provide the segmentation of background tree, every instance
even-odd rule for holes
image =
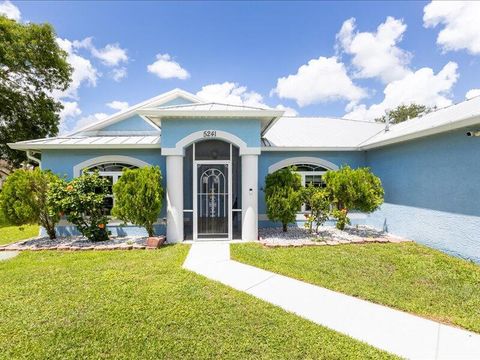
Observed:
[[[333,211],[332,214],[338,221],[336,226],[342,229],[351,221],[347,217],[349,210],[357,210],[366,213],[374,212],[383,203],[384,195],[384,191],[380,179],[371,172],[369,168],[362,168],[352,169],[348,166],[345,166],[336,171],[329,171],[323,176],[326,183],[326,191],[331,201],[338,211]]]
[[[0,159],[6,160],[16,167],[27,159],[24,152],[13,150],[8,147],[6,143],[50,136],[54,136],[58,133],[59,115],[62,105],[51,96],[54,91],[63,91],[68,87],[71,77],[72,70],[66,59],[68,54],[57,45],[55,32],[50,24],[21,24],[0,15]]]
[[[381,117],[375,119],[375,121],[380,122],[386,122],[387,117],[391,118],[390,119],[390,123],[393,124],[401,123],[402,122],[430,112],[436,109],[432,108],[422,105],[413,103],[408,105],[398,105],[395,109],[386,111],[385,115]]]
[[[98,172],[93,173],[86,173],[68,182],[63,179],[57,182],[53,183],[48,192],[48,198],[53,208],[53,212],[59,214],[64,214],[69,222],[76,226],[79,232],[84,236],[91,241],[101,241],[108,240],[108,233],[106,226],[108,219],[104,209],[105,200],[107,196],[107,187],[110,185],[107,179],[99,176]]]
[[[53,183],[60,181],[58,177],[49,171],[44,171],[38,169],[32,170],[18,169],[8,176],[3,186],[0,196],[0,209],[3,213],[6,220],[15,225],[36,224],[40,224],[46,231],[51,240],[56,238],[55,227],[59,219],[58,213],[52,211],[52,206],[48,199],[47,194],[49,189]]]
[[[294,222],[296,218],[296,215],[302,203],[301,188],[301,179],[300,175],[294,172],[292,168],[284,168],[266,176],[265,198],[267,209],[267,215],[270,220],[274,221],[278,221],[282,223],[283,231],[286,232],[288,224]]]
[[[145,228],[149,237],[154,236],[154,229],[153,224],[157,221],[163,203],[164,191],[161,184],[162,178],[161,172],[158,166],[156,167],[148,166],[143,168],[133,169],[125,169],[117,182],[113,187],[115,202],[114,206],[112,210],[112,215],[125,222],[129,222]]]

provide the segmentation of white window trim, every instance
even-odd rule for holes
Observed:
[[[294,157],[285,159],[271,165],[268,169],[268,173],[272,173],[276,171],[286,167],[291,166],[298,164],[309,164],[323,167],[329,170],[338,170],[339,168],[337,165],[329,161],[320,158],[312,157]]]
[[[283,168],[300,164],[306,164],[323,167],[329,170],[338,170],[339,167],[333,163],[323,159],[314,157],[292,157],[280,161],[268,167],[268,173],[272,173]],[[294,171],[301,176],[301,180],[302,186],[306,186],[306,176],[312,176],[316,175],[323,176],[327,171]],[[300,211],[296,214],[301,214],[308,213],[305,204],[302,204]]]
[[[114,162],[120,163],[124,163],[135,166],[140,168],[141,167],[149,166],[152,165],[148,163],[139,159],[127,156],[119,155],[108,155],[104,156],[101,156],[89,159],[82,162],[78,164],[73,167],[73,173],[74,177],[80,176],[83,169],[91,167],[98,164]]]
[[[323,176],[326,172],[327,171],[295,171],[295,173],[299,174],[301,177],[301,182],[303,187],[307,186],[306,181],[306,176],[315,176],[315,175],[319,176]],[[302,204],[301,208],[300,213],[308,213],[310,212],[306,210],[306,205],[304,204]]]
[[[148,166],[150,166],[150,164],[139,159],[127,156],[119,155],[107,155],[89,159],[78,164],[74,166],[73,170],[74,174],[74,178],[79,177],[84,169],[87,169],[95,166],[104,164],[109,163],[122,163],[138,167],[138,168]],[[122,171],[99,171],[99,175],[107,177],[107,176],[112,177],[112,186],[117,182],[119,178],[122,174]],[[113,194],[106,197],[112,197],[112,203],[114,206],[115,200]]]

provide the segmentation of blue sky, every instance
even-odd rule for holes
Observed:
[[[62,131],[68,131],[123,108],[177,87],[201,95],[209,100],[285,108],[289,114],[328,116],[370,119],[399,104],[416,101],[431,106],[443,106],[464,100],[467,92],[472,96],[480,93],[480,45],[479,5],[474,3],[386,2],[177,2],[79,2],[0,1],[0,11],[19,21],[48,22],[55,27],[60,44],[68,51],[76,72],[76,81],[66,93],[56,95],[65,105],[62,122]]]

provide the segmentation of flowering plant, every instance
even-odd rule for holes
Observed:
[[[64,180],[54,183],[50,188],[48,195],[49,199],[53,205],[52,211],[57,214],[65,214],[67,221],[75,225],[81,234],[92,241],[99,241],[108,240],[108,234],[105,223],[109,222],[104,210],[104,205],[107,193],[108,180],[99,176],[97,173],[85,174],[72,180],[68,183]]]

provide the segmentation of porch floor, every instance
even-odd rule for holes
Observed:
[[[461,329],[446,325],[320,287],[244,264],[230,260],[229,242],[194,242],[184,264],[185,268],[266,301],[318,324],[340,332],[384,350],[403,357],[416,359],[420,358],[437,359],[451,358],[474,359],[480,358],[480,335]]]

